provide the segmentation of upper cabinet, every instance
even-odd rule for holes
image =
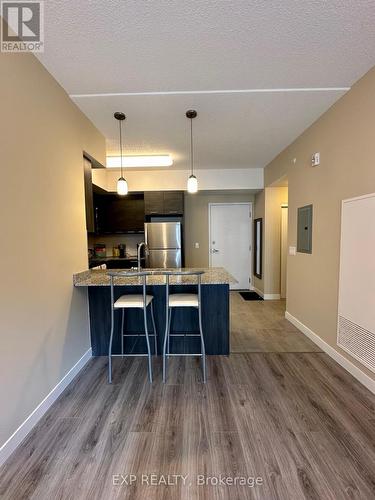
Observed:
[[[101,234],[106,233],[110,234],[119,233],[144,233],[144,216],[145,214],[143,194],[129,194],[126,196],[120,196],[112,193],[103,195],[95,195],[96,232]]]
[[[85,199],[86,221],[86,227],[88,232],[91,233],[95,231],[94,207],[93,196],[92,173],[92,166],[91,161],[85,157],[83,158],[84,166],[84,177]]]
[[[164,197],[164,215],[172,214],[176,214],[181,215],[184,213],[184,191],[167,191],[163,193]]]
[[[164,214],[164,199],[163,192],[158,191],[156,192],[144,192],[145,214],[147,215]]]
[[[166,191],[164,192],[158,191],[156,192],[144,192],[145,214],[148,215],[182,215],[184,212],[184,191]]]
[[[86,204],[86,221],[87,231],[91,233],[103,234],[128,233],[144,233],[144,220],[150,220],[151,216],[183,216],[184,210],[184,191],[163,191],[139,193],[130,193],[125,196],[120,196],[112,192],[108,192],[101,188],[92,184],[92,178],[91,174],[92,162],[84,157],[85,200]]]

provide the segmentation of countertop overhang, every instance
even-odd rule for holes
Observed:
[[[165,286],[166,278],[159,273],[165,271],[204,271],[202,278],[202,285],[228,285],[237,283],[236,279],[223,268],[218,267],[216,268],[207,268],[155,269],[141,269],[151,273],[147,278],[147,285],[153,286],[158,285]],[[73,283],[75,287],[110,286],[110,279],[108,275],[108,270],[101,270],[87,270],[73,275]],[[170,276],[170,285],[189,285],[197,283],[197,276],[183,276]],[[122,278],[115,278],[115,285],[120,286],[136,286],[142,284],[142,279],[135,277],[126,277]],[[124,269],[118,269],[119,272],[125,273]],[[112,272],[117,270],[111,269]]]

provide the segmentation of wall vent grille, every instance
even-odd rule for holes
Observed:
[[[375,316],[374,312],[375,296],[375,261],[374,257],[375,239],[375,192],[354,198],[342,200],[341,229],[340,262],[337,332],[337,345],[373,372],[375,372]]]
[[[338,341],[338,345],[347,352],[359,361],[361,362],[372,371],[375,372],[375,333],[368,330],[342,316],[339,316]]]

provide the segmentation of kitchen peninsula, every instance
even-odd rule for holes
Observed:
[[[202,320],[207,354],[224,355],[229,355],[229,285],[237,282],[224,268],[201,268],[205,272],[202,276]],[[106,270],[87,270],[74,275],[73,280],[74,287],[88,287],[91,341],[93,356],[107,355],[109,338],[111,309],[110,300],[110,282]],[[165,277],[159,274],[166,269],[146,269],[153,274],[147,278],[148,292],[154,296],[155,319],[158,336],[158,352],[161,353],[165,327]],[[172,322],[172,328],[175,333],[187,334],[186,339],[182,337],[173,339],[174,343],[184,342],[186,352],[193,352],[196,347],[197,338],[188,337],[189,333],[195,333],[198,328],[197,310],[184,308],[175,311]],[[141,283],[138,278],[116,278],[115,299],[126,293],[141,293]],[[189,276],[171,277],[171,292],[197,293],[196,278]],[[129,310],[126,315],[125,324],[125,333],[143,333],[143,320],[140,312],[136,310]],[[113,353],[120,353],[120,314],[115,314],[115,331]],[[128,352],[135,354],[142,351],[142,344],[135,345],[128,341],[132,346]],[[171,271],[178,269],[167,269]],[[187,268],[183,270],[193,270]],[[173,352],[173,343],[171,347]]]

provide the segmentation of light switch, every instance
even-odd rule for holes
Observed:
[[[296,247],[292,246],[290,246],[289,249],[289,255],[295,256],[296,254]]]
[[[195,242],[195,249],[199,249],[200,247],[199,246],[199,242]]]

